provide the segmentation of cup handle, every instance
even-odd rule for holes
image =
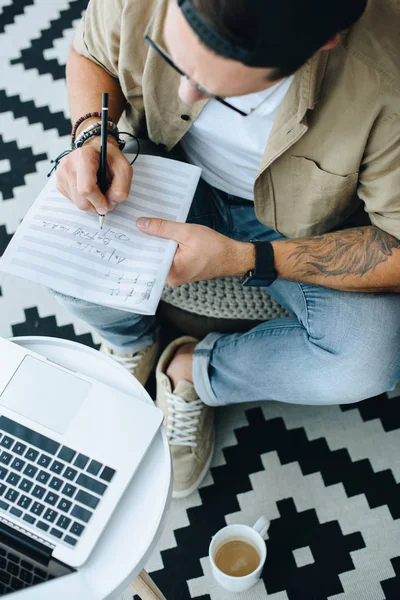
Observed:
[[[253,526],[253,529],[258,532],[263,539],[269,529],[270,523],[270,522],[266,517],[262,516],[257,521]]]

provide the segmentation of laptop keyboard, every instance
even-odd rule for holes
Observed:
[[[51,538],[72,548],[76,545],[105,493],[115,473],[114,469],[34,431],[4,416],[0,416],[0,509],[38,529],[41,536],[45,533]]]
[[[0,548],[0,596],[4,595],[13,591],[15,591],[55,578],[51,574],[27,561],[22,559],[11,551],[7,551],[3,548]]]

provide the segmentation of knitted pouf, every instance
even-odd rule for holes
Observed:
[[[204,281],[187,284],[174,288],[166,285],[162,295],[162,301],[187,312],[202,316],[223,319],[228,319],[264,321],[290,315],[287,311],[278,304],[264,289],[257,287],[243,287],[240,278],[234,277],[228,277]]]

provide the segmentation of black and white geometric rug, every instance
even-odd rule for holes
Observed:
[[[213,533],[227,523],[253,523],[262,513],[271,520],[267,543],[268,556],[262,580],[249,592],[235,595],[238,600],[398,600],[400,595],[400,396],[399,391],[350,406],[312,407],[268,402],[224,408],[217,412],[217,445],[212,468],[201,488],[188,499],[174,501],[164,533],[147,567],[168,600],[227,600],[232,597],[213,582],[207,557],[208,544]],[[0,254],[4,250],[25,213],[45,183],[50,159],[68,147],[70,129],[64,75],[67,51],[76,25],[87,0],[0,0]],[[97,344],[86,325],[72,318],[41,287],[10,277],[2,277],[0,285],[0,336],[23,335],[45,335],[62,337],[91,345]],[[120,599],[132,600],[132,593],[127,590]]]

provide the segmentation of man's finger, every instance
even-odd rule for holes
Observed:
[[[105,197],[101,192],[97,184],[97,168],[87,160],[81,167],[77,169],[77,178],[76,183],[77,193],[82,200],[90,202],[96,210],[98,214],[107,214],[108,210],[109,210],[107,201]]]
[[[156,218],[140,217],[136,222],[138,229],[148,234],[162,238],[174,240],[181,243],[185,242],[186,236],[186,228],[189,226],[185,223],[178,223],[171,221]]]
[[[129,194],[132,180],[132,175],[133,171],[132,167],[124,156],[120,152],[114,156],[110,157],[109,162],[110,171],[112,176],[112,183],[106,193],[106,197],[110,204],[119,204],[127,199]]]
[[[74,202],[78,209],[88,213],[97,214],[97,212],[91,203],[83,197],[78,194],[76,185],[71,177],[69,184],[69,192],[67,196]]]

